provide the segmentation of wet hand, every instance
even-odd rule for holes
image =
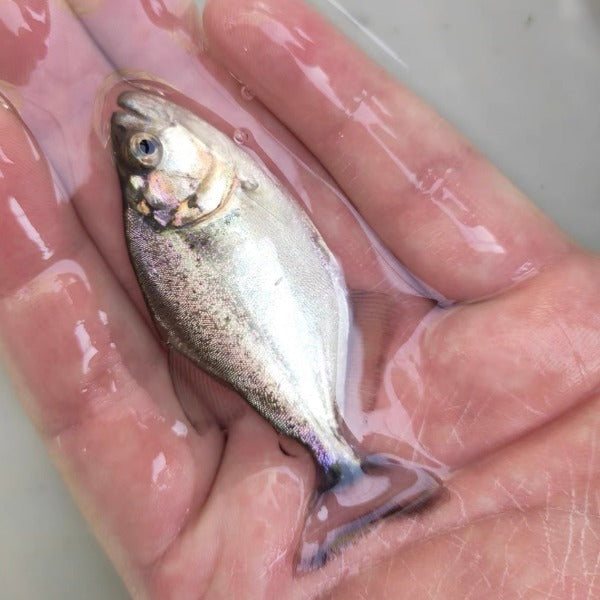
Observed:
[[[410,93],[367,60],[304,5],[292,0],[212,0],[203,15],[208,55],[199,54],[199,27],[187,2],[72,2],[78,18],[61,0],[1,4],[5,46],[0,64],[3,95],[19,110],[0,108],[1,287],[0,324],[8,358],[27,408],[90,523],[135,597],[171,598],[270,597],[397,598],[544,595],[583,597],[597,595],[598,478],[598,386],[600,382],[600,260],[576,247],[449,126]],[[382,278],[365,237],[344,215],[336,189],[318,162],[322,164],[394,256],[431,289],[435,300],[413,297],[398,319],[387,358],[386,382],[367,414],[374,430],[382,422],[401,447],[403,440],[450,469],[446,499],[422,513],[385,521],[317,572],[295,579],[292,570],[295,547],[314,485],[314,471],[308,455],[283,456],[274,431],[252,412],[233,423],[227,437],[215,427],[199,436],[191,429],[175,398],[162,349],[150,325],[122,240],[120,191],[99,118],[98,91],[114,83],[115,65],[142,79],[146,73],[162,78],[254,137],[291,185],[308,192],[314,219],[341,260],[352,288],[377,288]],[[253,93],[284,124],[284,128],[255,101],[241,118],[237,104]],[[287,134],[287,126],[319,162]],[[282,139],[295,155],[276,149]],[[226,70],[245,82],[243,91]],[[21,19],[30,29],[10,26]]]

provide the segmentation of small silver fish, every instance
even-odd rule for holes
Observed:
[[[369,468],[383,472],[407,467],[378,456],[362,460],[341,432],[341,410],[344,400],[350,315],[348,295],[341,268],[309,218],[286,190],[228,137],[185,108],[147,93],[126,91],[117,101],[123,110],[112,114],[111,136],[124,199],[126,237],[131,260],[150,311],[167,345],[213,376],[232,387],[278,431],[299,441],[311,452],[322,476],[322,492],[368,477]],[[438,486],[434,478],[410,469],[418,486],[401,500],[389,493],[373,500],[376,505],[362,510],[375,516],[359,515],[361,525],[392,511],[405,508]]]

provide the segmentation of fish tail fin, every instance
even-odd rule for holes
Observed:
[[[306,520],[296,563],[297,572],[307,572],[322,566],[328,558],[371,524],[389,515],[407,513],[416,510],[438,494],[441,488],[441,482],[436,476],[421,465],[387,454],[370,454],[359,463],[341,467],[335,484],[319,493]]]

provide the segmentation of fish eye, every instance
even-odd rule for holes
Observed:
[[[156,151],[156,147],[154,141],[150,139],[142,139],[138,144],[138,148],[143,154],[147,155],[151,155]]]
[[[162,153],[162,147],[158,139],[154,136],[147,133],[141,132],[132,135],[129,141],[129,150],[133,159],[145,167],[153,167],[157,166],[161,159]]]

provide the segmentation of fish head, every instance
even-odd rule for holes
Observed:
[[[111,139],[126,208],[131,208],[150,218],[161,227],[181,227],[205,218],[215,212],[226,199],[233,184],[234,175],[227,166],[188,126],[190,112],[162,98],[143,92],[124,92],[117,101],[122,110],[113,113],[111,121]]]

